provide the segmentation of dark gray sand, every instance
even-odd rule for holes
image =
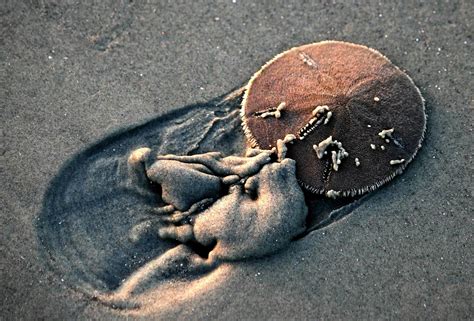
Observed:
[[[187,297],[183,286],[183,298],[157,315],[165,319],[470,319],[473,314],[472,185],[473,167],[472,22],[474,7],[469,1],[432,4],[408,3],[401,5],[375,2],[358,5],[338,3],[305,5],[294,3],[245,4],[238,0],[212,4],[194,2],[187,4],[102,3],[98,5],[12,2],[2,5],[1,74],[2,97],[0,166],[2,181],[0,192],[1,215],[0,260],[1,308],[0,319],[126,319],[122,315],[71,289],[69,276],[53,272],[38,241],[36,226],[47,188],[65,162],[111,133],[201,101],[207,101],[245,83],[260,66],[276,54],[296,45],[330,39],[360,43],[379,50],[411,76],[427,100],[428,129],[424,146],[402,176],[365,198],[351,214],[294,242],[285,250],[270,257],[237,263],[222,271],[225,281],[214,284],[208,279],[208,291],[193,290]]]

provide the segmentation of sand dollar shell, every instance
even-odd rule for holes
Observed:
[[[411,78],[390,62],[387,58],[377,51],[361,45],[335,41],[326,41],[293,48],[276,56],[261,68],[251,79],[246,89],[241,110],[244,130],[248,139],[253,147],[271,148],[287,134],[294,134],[298,139],[288,148],[288,157],[295,159],[297,163],[297,178],[305,188],[315,193],[324,193],[330,197],[358,195],[377,188],[401,172],[413,158],[421,145],[426,125],[426,118],[423,98]]]

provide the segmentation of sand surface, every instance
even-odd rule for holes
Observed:
[[[293,243],[284,251],[270,257],[234,264],[225,282],[158,315],[163,319],[377,319],[469,319],[473,314],[473,199],[473,134],[472,25],[474,6],[468,0],[437,4],[373,2],[357,5],[338,2],[323,4],[304,4],[285,1],[262,4],[228,0],[211,4],[197,1],[190,3],[101,2],[97,4],[11,1],[1,7],[1,49],[0,211],[0,284],[1,320],[23,319],[71,320],[80,319],[121,320],[125,317],[71,289],[67,281],[48,267],[38,243],[36,224],[47,188],[64,163],[102,138],[129,126],[149,120],[198,102],[206,102],[246,82],[260,66],[275,55],[293,46],[329,39],[360,43],[379,50],[411,76],[427,101],[428,129],[423,149],[403,175],[370,196],[348,216]]]

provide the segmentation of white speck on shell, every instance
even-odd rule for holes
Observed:
[[[355,158],[355,163],[356,167],[359,167],[360,166],[360,162],[359,158]]]
[[[390,128],[392,129],[385,129],[379,132],[378,135],[383,139],[387,138],[387,137],[391,138],[394,131],[394,128]]]
[[[341,193],[340,191],[336,191],[331,189],[332,190],[330,190],[326,192],[326,196],[330,198],[335,199],[339,197]]]
[[[396,165],[401,164],[405,162],[405,159],[400,159],[398,160],[390,160],[390,165]]]

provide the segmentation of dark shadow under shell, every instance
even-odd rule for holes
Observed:
[[[364,46],[334,41],[327,41],[294,48],[278,55],[262,67],[252,78],[247,86],[242,106],[243,127],[252,146],[266,149],[276,146],[276,142],[287,134],[295,134],[298,138],[288,149],[288,157],[295,159],[297,163],[297,177],[305,188],[315,193],[334,193],[333,196],[354,196],[373,190],[399,174],[414,157],[421,144],[424,134],[426,122],[423,99],[418,89],[410,78],[379,52]],[[337,171],[332,168],[331,150],[320,160],[312,147],[330,136],[341,143],[349,155],[342,160]],[[321,123],[307,135],[300,135],[302,130],[313,117],[312,112],[316,107],[326,105],[332,114],[326,124]],[[285,103],[280,117],[260,117],[262,112],[275,109]],[[378,133],[394,128],[392,135],[384,138]]]

